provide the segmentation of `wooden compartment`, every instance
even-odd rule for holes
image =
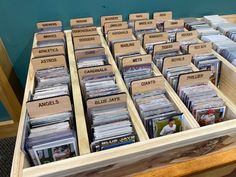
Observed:
[[[76,157],[38,166],[30,167],[24,154],[21,148],[23,137],[23,131],[26,115],[26,101],[28,100],[29,92],[32,91],[34,83],[34,74],[32,64],[30,64],[28,73],[24,99],[19,126],[11,174],[12,177],[23,176],[30,176],[28,177],[39,176],[103,176],[146,175],[142,172],[149,172],[149,170],[157,169],[156,173],[160,176],[166,176],[164,175],[175,176],[188,175],[198,171],[213,167],[208,157],[215,157],[213,165],[218,166],[224,163],[236,161],[236,158],[231,154],[236,146],[236,119],[236,108],[232,102],[220,91],[212,85],[217,92],[219,96],[225,100],[228,108],[225,116],[230,120],[212,125],[201,127],[195,124],[195,120],[189,121],[189,125],[192,129],[166,136],[152,139],[148,138],[145,130],[140,119],[130,96],[128,96],[128,100],[129,109],[132,113],[132,121],[138,134],[140,141],[133,144],[94,153],[90,153],[84,113],[79,85],[77,70],[72,43],[71,35],[71,31],[66,31],[71,78],[77,128],[78,140],[81,155]],[[106,49],[109,60],[113,67],[117,82],[128,95],[128,91],[112,57],[104,38],[101,38]],[[166,80],[165,86],[169,96],[179,109],[186,114],[188,110]],[[157,75],[162,75],[154,65],[154,73]],[[221,160],[222,154],[230,158]],[[97,28],[101,37],[101,32],[101,28]],[[173,173],[169,173],[171,169]],[[193,163],[196,166],[192,167]]]

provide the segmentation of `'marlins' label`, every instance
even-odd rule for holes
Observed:
[[[31,61],[31,62],[35,71],[43,69],[59,67],[66,67],[64,68],[68,67],[66,65],[65,56],[63,55],[57,55],[59,56],[46,57],[38,58],[34,59],[34,57]]]
[[[47,47],[33,48],[33,54],[35,58],[38,57],[50,56],[54,55],[58,55],[62,54],[62,55],[66,54],[63,52],[65,52],[64,50],[64,46],[50,46],[52,47]]]
[[[115,57],[118,55],[126,54],[132,52],[140,52],[141,47],[140,42],[139,40],[135,40],[131,41],[121,42],[114,43],[114,51]]]
[[[101,66],[86,68],[79,69],[79,76],[81,79],[86,76],[97,75],[108,73],[112,73],[112,69],[111,65],[104,65],[106,66]]]
[[[51,21],[49,22],[41,22],[37,23],[37,28],[39,29],[48,28],[57,27],[61,27],[62,26],[62,22],[60,21]]]
[[[131,89],[132,95],[139,93],[141,93],[145,92],[159,89],[160,90],[164,90],[165,85],[164,82],[164,78],[162,77],[154,77],[152,78],[144,79],[131,82]]]
[[[97,31],[96,27],[94,26],[90,26],[92,27],[84,27],[72,29],[72,33],[73,37],[82,36],[94,35],[98,34]]]
[[[126,93],[122,93],[118,94],[107,96],[97,98],[89,99],[87,101],[87,105],[88,109],[91,108],[100,106],[104,106],[108,105],[117,104],[126,103],[127,99]]]
[[[39,100],[29,102],[28,101],[26,105],[28,113],[31,118],[39,117],[43,117],[43,116],[55,114],[63,112],[71,111],[72,109],[70,100],[69,96],[61,96],[57,97],[51,98]]]
[[[104,26],[105,23],[110,22],[115,22],[122,21],[122,15],[115,15],[111,16],[102,16],[101,19],[101,26]]]

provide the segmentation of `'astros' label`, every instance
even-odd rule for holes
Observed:
[[[55,56],[45,57],[37,58],[33,58],[31,61],[32,65],[34,70],[36,71],[44,69],[60,67],[64,67],[67,68],[65,57],[64,55],[59,55]]]

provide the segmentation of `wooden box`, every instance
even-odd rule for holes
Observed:
[[[127,101],[133,124],[138,136],[139,142],[133,144],[99,152],[91,153],[89,145],[86,122],[82,100],[80,87],[72,42],[71,31],[66,31],[67,46],[68,50],[69,66],[71,75],[72,89],[78,141],[79,150],[80,156],[75,157],[68,159],[38,166],[30,167],[28,161],[21,148],[23,136],[23,129],[27,115],[26,110],[26,104],[29,94],[32,90],[34,85],[34,71],[30,62],[20,121],[13,162],[11,175],[12,177],[23,176],[27,177],[40,176],[99,176],[119,176],[132,175],[143,176],[152,174],[152,170],[158,170],[154,172],[159,176],[181,176],[190,174],[235,161],[236,159],[231,153],[236,151],[236,107],[220,90],[210,83],[212,88],[214,88],[219,96],[225,101],[227,106],[226,117],[227,121],[203,127],[200,127],[176,94],[167,81],[165,81],[165,86],[168,96],[175,104],[177,108],[185,114],[184,131],[167,136],[150,139],[147,134],[132,100],[129,95]],[[120,88],[125,92],[129,94],[124,82],[118,70],[114,60],[109,50],[100,28],[98,28],[99,33],[116,77],[117,82]],[[162,73],[153,65],[154,74],[158,76]],[[193,65],[193,70],[198,70]],[[213,160],[208,158],[213,156]]]

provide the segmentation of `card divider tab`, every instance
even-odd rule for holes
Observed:
[[[68,55],[69,65],[71,77],[72,92],[74,105],[75,122],[76,126],[77,134],[77,139],[79,150],[79,154],[82,155],[90,153],[90,146],[88,137],[88,133],[86,123],[86,119],[84,109],[82,96],[79,78],[78,75],[77,66],[75,58],[73,43],[72,39],[71,30],[66,30],[65,32],[66,36]]]
[[[131,97],[119,70],[112,55],[105,39],[102,32],[100,26],[98,29],[98,32],[101,38],[102,44],[105,49],[105,51],[107,55],[109,63],[112,65],[113,70],[116,80],[117,85],[118,85],[122,92],[125,92],[127,95],[127,103],[128,109],[131,119],[133,126],[137,134],[139,141],[144,141],[149,139],[149,138],[145,129],[142,122],[137,110]]]

